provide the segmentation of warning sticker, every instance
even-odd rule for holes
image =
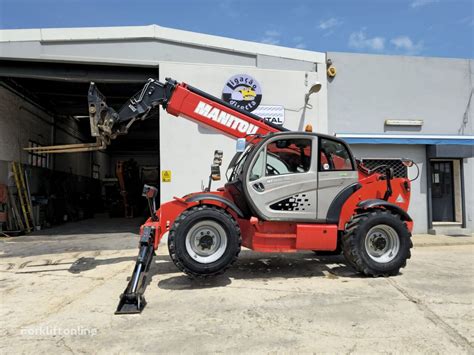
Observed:
[[[171,182],[171,170],[163,170],[161,173],[162,178],[162,182]]]

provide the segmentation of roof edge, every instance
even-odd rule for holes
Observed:
[[[76,28],[53,28],[31,29],[0,30],[0,42],[36,42],[83,41],[129,40],[134,39],[153,39],[162,40],[197,46],[220,49],[243,53],[258,54],[317,63],[325,63],[326,59],[326,53],[271,45],[223,37],[175,29],[153,25],[147,26],[92,27]]]

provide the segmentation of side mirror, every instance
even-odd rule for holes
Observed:
[[[236,152],[243,152],[245,150],[246,146],[246,139],[244,138],[238,138],[236,142]]]
[[[211,167],[211,179],[214,181],[219,181],[221,180],[220,165],[216,164],[212,164]]]
[[[217,165],[218,166],[222,165],[223,153],[221,150],[215,150],[214,154],[213,165]],[[212,166],[211,169],[212,171]]]

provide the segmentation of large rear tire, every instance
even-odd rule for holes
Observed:
[[[168,240],[168,247],[171,258],[177,267],[182,271],[192,277],[201,278],[209,277],[221,274],[231,266],[236,260],[241,248],[241,235],[239,226],[232,216],[222,209],[210,206],[200,205],[185,211],[176,219],[169,233]]]
[[[401,220],[400,216],[392,213],[386,210],[374,210],[353,216],[347,226],[346,231],[342,239],[342,245],[343,253],[348,263],[361,273],[368,276],[388,276],[397,275],[400,269],[406,266],[406,262],[411,256],[410,248],[412,248],[411,235],[404,221]]]

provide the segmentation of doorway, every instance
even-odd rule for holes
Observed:
[[[432,187],[431,191],[433,220],[435,222],[455,222],[454,184],[453,161],[431,161],[431,181]]]

